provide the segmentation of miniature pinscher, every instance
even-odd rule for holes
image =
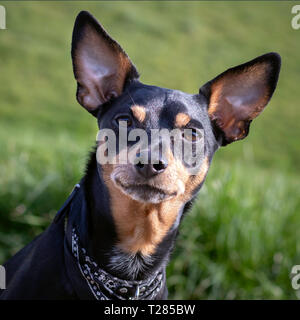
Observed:
[[[181,136],[175,140],[187,140],[192,146],[202,139],[204,146],[201,152],[202,161],[197,171],[191,174],[186,163],[174,155],[171,146],[166,154],[159,153],[154,162],[114,163],[102,163],[98,161],[97,152],[101,143],[97,144],[88,161],[86,173],[57,214],[52,224],[40,235],[8,261],[5,265],[7,276],[7,288],[0,293],[0,299],[96,299],[100,300],[117,299],[166,299],[168,293],[166,283],[166,266],[173,248],[181,221],[195,199],[207,175],[214,153],[220,147],[245,138],[248,134],[251,121],[261,113],[271,98],[276,87],[281,63],[278,53],[267,53],[248,62],[229,69],[202,86],[198,93],[193,94],[144,84],[139,81],[139,73],[123,49],[108,34],[90,13],[83,11],[77,16],[73,32],[71,53],[75,78],[77,82],[77,101],[96,118],[100,130],[109,129],[118,136],[120,124],[125,122],[128,135],[133,129],[141,129],[150,136],[151,129],[191,130],[191,134]],[[117,145],[117,156],[121,152]]]

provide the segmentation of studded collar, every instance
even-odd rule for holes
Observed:
[[[151,300],[155,298],[158,293],[162,289],[164,277],[164,273],[160,270],[154,274],[151,278],[139,281],[120,279],[111,275],[104,270],[100,268],[92,258],[88,256],[86,249],[80,246],[79,242],[79,238],[76,232],[75,228],[72,229],[72,253],[76,260],[81,273],[94,297],[98,300],[109,300],[113,299],[126,300]]]
[[[99,267],[87,251],[81,244],[75,221],[80,217],[82,222],[86,221],[85,216],[87,210],[82,188],[77,184],[63,206],[58,212],[54,221],[57,223],[60,221],[64,224],[65,234],[66,234],[64,246],[65,258],[65,263],[68,275],[75,290],[80,299],[113,300],[151,300],[156,298],[163,288],[165,281],[165,269],[163,268],[154,273],[152,276],[144,280],[126,280],[118,278],[110,274],[106,271]]]

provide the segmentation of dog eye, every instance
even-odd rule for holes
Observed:
[[[115,118],[115,122],[118,126],[121,125],[121,122],[126,122],[127,126],[127,127],[131,127],[132,125],[132,118],[131,120],[130,116],[124,115],[120,115],[122,116],[119,116]]]
[[[183,138],[187,140],[187,141],[194,142],[200,139],[201,139],[202,135],[200,131],[194,128],[192,129],[185,129],[183,133]]]

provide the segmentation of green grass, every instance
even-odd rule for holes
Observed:
[[[7,30],[0,30],[0,261],[2,263],[46,227],[82,175],[87,155],[96,137],[97,127],[93,118],[79,106],[75,99],[75,82],[73,78],[70,57],[70,40],[75,16],[81,9],[89,10],[100,20],[111,35],[119,41],[139,69],[142,82],[196,93],[200,86],[227,68],[244,62],[266,52],[277,51],[282,55],[282,70],[277,90],[270,104],[264,112],[251,126],[249,137],[218,151],[196,205],[184,220],[174,254],[168,269],[168,284],[171,298],[186,299],[296,299],[297,295],[290,285],[290,272],[293,265],[300,264],[300,243],[298,237],[300,226],[300,177],[299,122],[300,112],[298,95],[300,79],[299,42],[300,31],[291,29],[291,2],[184,2],[74,2],[23,2],[1,1],[7,11]]]

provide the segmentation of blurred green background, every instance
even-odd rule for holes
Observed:
[[[145,83],[196,93],[201,85],[226,69],[270,51],[278,51],[282,57],[282,70],[278,87],[269,106],[252,125],[248,138],[220,150],[216,154],[205,185],[200,193],[198,203],[185,219],[168,271],[168,285],[171,299],[297,299],[297,292],[291,288],[290,272],[293,265],[300,264],[300,202],[299,195],[300,161],[299,138],[300,31],[291,28],[291,9],[295,2],[139,2],[25,2],[1,1],[7,11],[7,30],[0,31],[0,264],[45,229],[83,173],[88,153],[94,143],[97,131],[96,122],[75,100],[75,83],[72,72],[70,56],[70,40],[75,17],[80,10],[88,10],[96,16],[114,38],[119,41],[138,68]]]

